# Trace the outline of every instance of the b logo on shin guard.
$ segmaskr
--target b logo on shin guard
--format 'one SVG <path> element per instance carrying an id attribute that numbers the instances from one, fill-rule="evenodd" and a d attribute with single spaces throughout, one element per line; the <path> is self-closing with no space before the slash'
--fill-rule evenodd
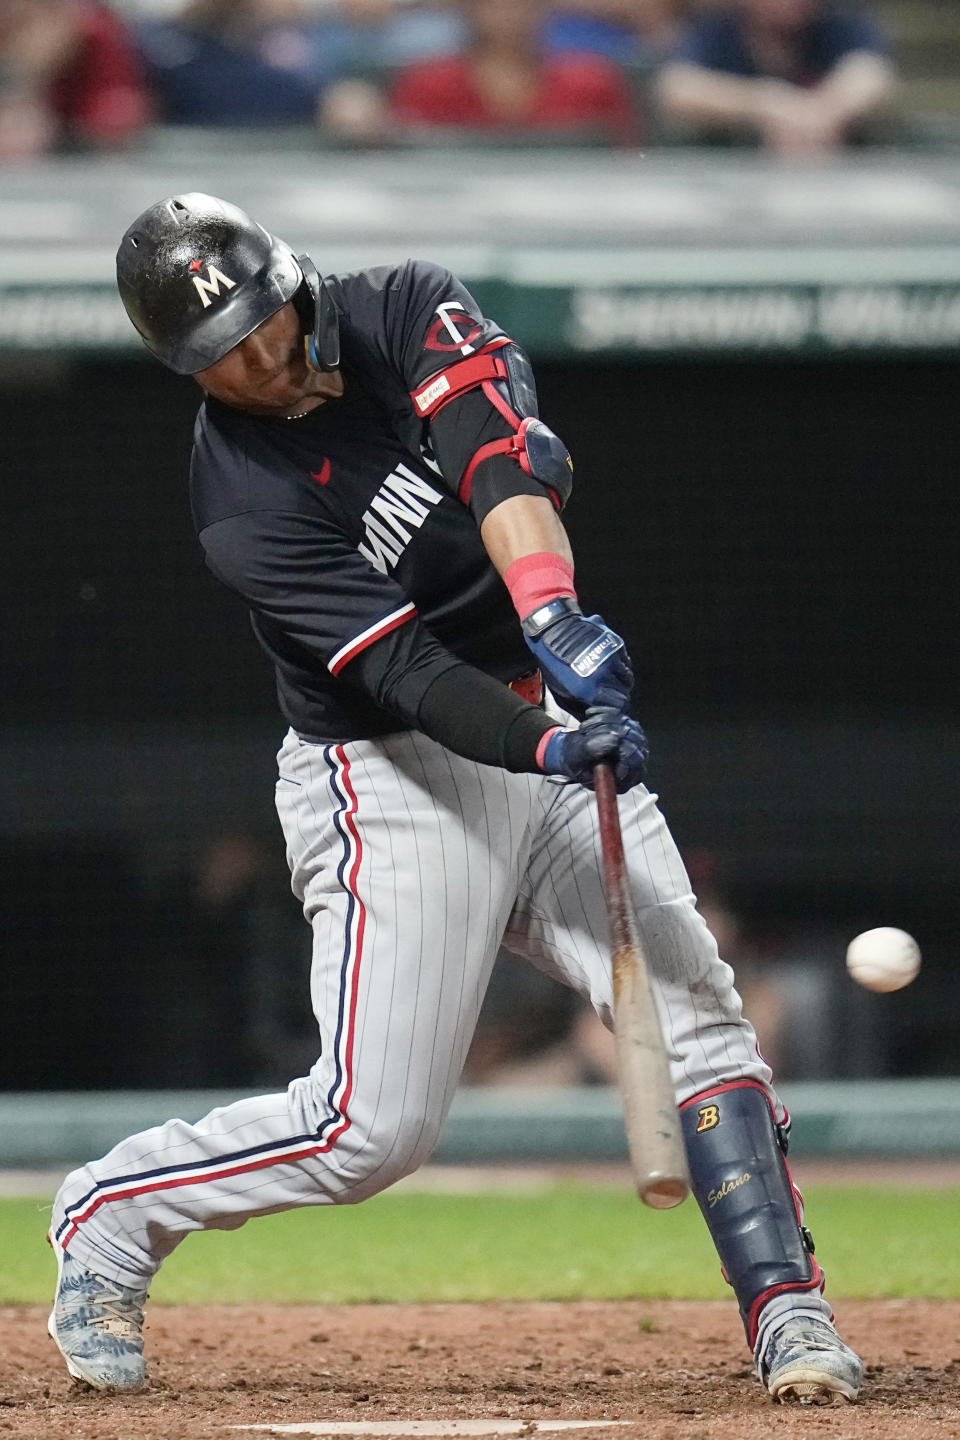
<path id="1" fill-rule="evenodd" d="M 698 1108 L 698 1123 L 696 1129 L 697 1134 L 713 1129 L 719 1122 L 720 1117 L 719 1106 L 712 1104 Z"/>

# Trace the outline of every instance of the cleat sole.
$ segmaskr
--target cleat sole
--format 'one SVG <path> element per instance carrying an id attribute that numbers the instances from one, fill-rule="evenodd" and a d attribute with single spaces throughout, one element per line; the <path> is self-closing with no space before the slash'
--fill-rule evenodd
<path id="1" fill-rule="evenodd" d="M 850 1403 L 856 1402 L 859 1389 L 837 1377 L 825 1378 L 822 1372 L 814 1370 L 797 1369 L 780 1377 L 769 1387 L 772 1398 L 780 1403 L 796 1402 L 802 1404 L 830 1405 L 839 1400 Z"/>

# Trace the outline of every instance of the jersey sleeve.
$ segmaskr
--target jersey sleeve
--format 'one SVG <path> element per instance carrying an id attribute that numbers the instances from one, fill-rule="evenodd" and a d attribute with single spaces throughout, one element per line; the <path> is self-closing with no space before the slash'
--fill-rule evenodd
<path id="1" fill-rule="evenodd" d="M 484 317 L 470 292 L 445 268 L 428 261 L 410 259 L 401 267 L 389 296 L 386 314 L 387 340 L 391 357 L 408 391 L 414 391 L 433 375 L 451 365 L 475 356 L 492 343 L 506 338 L 498 324 Z"/>
<path id="2" fill-rule="evenodd" d="M 346 537 L 301 514 L 254 509 L 212 523 L 198 533 L 208 568 L 224 583 L 242 597 L 254 611 L 274 621 L 288 637 L 336 676 L 365 648 L 416 618 L 416 608 L 397 584 L 370 565 Z"/>

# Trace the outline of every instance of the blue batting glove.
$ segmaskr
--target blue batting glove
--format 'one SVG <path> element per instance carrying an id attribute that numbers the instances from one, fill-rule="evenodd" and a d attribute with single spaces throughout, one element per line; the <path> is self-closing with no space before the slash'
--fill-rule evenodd
<path id="1" fill-rule="evenodd" d="M 637 722 L 617 708 L 606 706 L 590 708 L 578 729 L 556 731 L 547 742 L 543 758 L 543 770 L 549 774 L 560 775 L 587 788 L 594 789 L 594 768 L 597 763 L 606 762 L 611 766 L 617 792 L 623 793 L 643 781 L 649 749 L 645 734 Z"/>
<path id="2" fill-rule="evenodd" d="M 521 622 L 526 641 L 534 655 L 551 691 L 581 717 L 588 706 L 609 706 L 625 711 L 633 681 L 633 672 L 622 638 L 606 626 L 598 615 L 584 617 L 576 601 L 569 597 L 561 597 L 535 610 Z"/>

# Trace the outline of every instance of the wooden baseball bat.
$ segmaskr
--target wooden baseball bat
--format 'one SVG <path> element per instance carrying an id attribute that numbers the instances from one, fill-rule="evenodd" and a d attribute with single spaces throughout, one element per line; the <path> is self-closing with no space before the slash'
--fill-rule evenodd
<path id="1" fill-rule="evenodd" d="M 596 764 L 594 774 L 612 952 L 615 1035 L 626 1131 L 634 1180 L 641 1200 L 655 1209 L 668 1209 L 680 1204 L 690 1191 L 689 1178 L 678 1112 L 665 1049 L 628 884 L 614 779 L 609 764 Z"/>

